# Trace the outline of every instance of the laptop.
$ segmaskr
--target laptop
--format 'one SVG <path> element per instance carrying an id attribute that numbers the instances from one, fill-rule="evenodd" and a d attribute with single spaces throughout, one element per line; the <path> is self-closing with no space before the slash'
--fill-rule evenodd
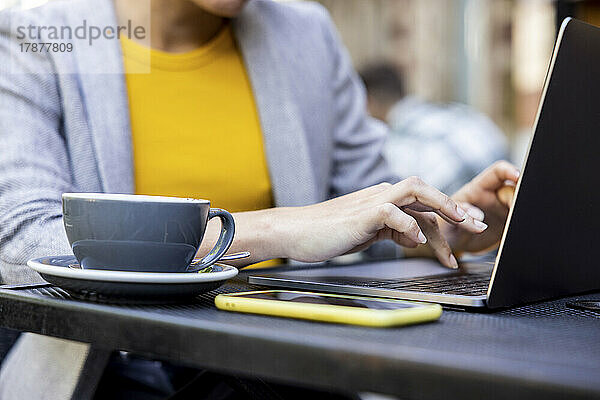
<path id="1" fill-rule="evenodd" d="M 566 19 L 561 26 L 546 78 L 530 144 L 497 254 L 493 262 L 462 262 L 458 271 L 447 270 L 433 260 L 409 259 L 335 267 L 324 265 L 278 272 L 251 273 L 248 282 L 265 286 L 427 301 L 449 305 L 495 309 L 590 291 L 600 290 L 600 28 L 572 19 Z"/>

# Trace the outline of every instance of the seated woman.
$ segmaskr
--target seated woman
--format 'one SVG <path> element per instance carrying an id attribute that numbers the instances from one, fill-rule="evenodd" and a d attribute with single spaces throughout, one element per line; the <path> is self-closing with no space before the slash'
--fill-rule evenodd
<path id="1" fill-rule="evenodd" d="M 313 3 L 288 4 L 257 0 L 179 0 L 82 0 L 52 3 L 31 11 L 3 13 L 0 20 L 0 60 L 0 87 L 0 252 L 2 278 L 23 283 L 24 277 L 35 279 L 22 265 L 30 258 L 71 252 L 62 226 L 61 199 L 62 192 L 118 192 L 208 198 L 214 206 L 234 211 L 236 238 L 229 252 L 251 251 L 250 263 L 279 258 L 313 262 L 369 248 L 373 243 L 388 239 L 408 249 L 426 243 L 432 255 L 449 268 L 458 267 L 454 253 L 486 249 L 498 243 L 508 211 L 494 193 L 507 181 L 517 181 L 518 171 L 507 162 L 497 162 L 450 197 L 414 177 L 401 180 L 390 171 L 381 151 L 387 130 L 367 114 L 363 88 L 325 10 Z M 70 397 L 85 355 L 86 346 L 30 335 L 20 341 L 0 377 L 4 398 L 54 393 L 54 397 Z M 107 33 L 97 41 L 73 41 L 73 52 L 22 52 L 15 30 L 20 26 L 80 26 L 84 22 Z M 147 37 L 114 34 L 129 23 L 146 26 Z M 213 244 L 220 228 L 211 222 L 200 252 L 204 254 Z M 49 42 L 47 29 L 38 38 L 19 38 L 23 41 Z M 59 386 L 53 378 L 72 383 Z"/>

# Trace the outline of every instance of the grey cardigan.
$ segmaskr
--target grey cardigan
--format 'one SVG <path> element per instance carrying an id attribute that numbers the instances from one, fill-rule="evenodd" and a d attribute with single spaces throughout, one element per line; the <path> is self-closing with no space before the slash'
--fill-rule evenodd
<path id="1" fill-rule="evenodd" d="M 76 43 L 74 52 L 65 54 L 43 53 L 39 54 L 21 53 L 18 41 L 11 37 L 10 25 L 80 25 L 84 19 L 97 26 L 116 25 L 111 0 L 59 0 L 34 10 L 0 13 L 0 270 L 4 282 L 20 283 L 40 279 L 23 265 L 31 257 L 71 253 L 62 224 L 61 193 L 74 191 L 131 193 L 134 189 L 127 96 L 122 69 L 119 40 L 97 41 L 92 47 Z M 292 206 L 313 203 L 384 181 L 397 181 L 381 154 L 387 129 L 366 114 L 364 90 L 326 12 L 315 3 L 294 4 L 252 0 L 232 23 L 252 86 L 258 109 L 276 206 Z M 28 334 L 15 348 L 0 374 L 0 398 L 63 398 L 71 396 L 88 346 Z"/>

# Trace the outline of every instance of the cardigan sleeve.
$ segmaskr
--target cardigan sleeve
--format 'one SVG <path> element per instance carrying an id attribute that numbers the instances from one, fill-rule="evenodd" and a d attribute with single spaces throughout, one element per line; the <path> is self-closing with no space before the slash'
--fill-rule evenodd
<path id="1" fill-rule="evenodd" d="M 42 53 L 22 53 L 18 42 L 11 33 L 11 14 L 3 11 L 0 15 L 0 61 L 0 105 L 0 271 L 5 281 L 7 276 L 14 276 L 15 271 L 7 270 L 10 265 L 22 265 L 30 258 L 56 254 L 71 254 L 62 223 L 61 193 L 74 190 L 69 171 L 69 160 L 64 137 L 61 132 L 61 102 L 57 82 L 59 76 L 55 72 L 49 56 Z"/>

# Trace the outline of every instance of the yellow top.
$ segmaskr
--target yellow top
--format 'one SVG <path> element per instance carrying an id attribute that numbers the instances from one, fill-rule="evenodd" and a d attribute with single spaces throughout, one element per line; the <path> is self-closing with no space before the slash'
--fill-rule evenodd
<path id="1" fill-rule="evenodd" d="M 263 209 L 273 206 L 271 187 L 264 151 L 262 134 L 251 88 L 240 54 L 237 49 L 229 26 L 209 43 L 191 52 L 177 54 L 167 53 L 144 47 L 128 39 L 122 39 L 130 112 L 136 193 L 142 194 L 202 198 L 211 200 L 211 205 L 233 212 Z M 150 73 L 134 73 L 147 67 L 148 53 L 150 53 Z"/>
<path id="2" fill-rule="evenodd" d="M 129 101 L 136 194 L 203 198 L 211 201 L 211 206 L 234 212 L 262 209 L 273 206 L 272 190 L 263 145 L 263 138 L 251 87 L 229 25 L 206 45 L 186 53 L 168 53 L 148 48 L 125 38 L 121 39 Z"/>

